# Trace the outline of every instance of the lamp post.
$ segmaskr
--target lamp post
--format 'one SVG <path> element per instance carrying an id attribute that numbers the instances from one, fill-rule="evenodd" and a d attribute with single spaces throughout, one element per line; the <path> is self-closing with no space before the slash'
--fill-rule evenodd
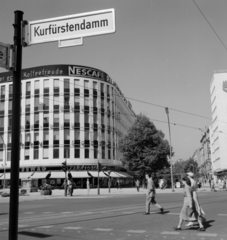
<path id="1" fill-rule="evenodd" d="M 167 115 L 168 121 L 169 134 L 170 144 L 170 157 L 171 171 L 171 180 L 172 188 L 172 192 L 174 192 L 173 176 L 173 171 L 172 156 L 171 141 L 171 133 L 170 128 L 169 115 L 169 111 L 167 106 L 165 109 Z"/>
<path id="2" fill-rule="evenodd" d="M 4 170 L 4 179 L 3 188 L 5 188 L 5 167 L 7 159 L 7 147 L 6 146 L 8 145 L 6 145 L 2 136 L 1 134 L 0 136 L 2 140 L 5 152 L 4 165 L 3 164 Z"/>

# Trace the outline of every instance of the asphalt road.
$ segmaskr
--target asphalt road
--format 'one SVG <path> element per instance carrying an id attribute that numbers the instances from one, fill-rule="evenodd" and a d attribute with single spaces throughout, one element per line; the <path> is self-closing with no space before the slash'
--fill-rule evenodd
<path id="1" fill-rule="evenodd" d="M 198 227 L 188 228 L 183 226 L 182 232 L 174 232 L 172 227 L 177 225 L 183 201 L 183 194 L 177 193 L 159 194 L 156 199 L 165 208 L 165 213 L 161 214 L 155 207 L 151 207 L 152 215 L 143 215 L 145 208 L 145 195 L 122 195 L 100 196 L 90 196 L 72 197 L 34 201 L 28 201 L 20 202 L 19 211 L 19 223 L 18 240 L 33 240 L 37 239 L 60 240 L 76 239 L 81 240 L 125 240 L 144 239 L 148 240 L 152 239 L 182 239 L 186 240 L 191 239 L 218 239 L 227 240 L 227 231 L 226 227 L 227 223 L 227 192 L 200 192 L 199 195 L 200 202 L 206 214 L 207 219 L 205 232 L 197 232 Z M 8 239 L 8 216 L 9 203 L 0 203 L 0 240 Z"/>

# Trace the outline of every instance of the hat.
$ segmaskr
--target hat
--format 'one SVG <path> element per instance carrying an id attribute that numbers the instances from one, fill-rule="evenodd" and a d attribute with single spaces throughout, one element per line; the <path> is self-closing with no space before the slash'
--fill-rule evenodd
<path id="1" fill-rule="evenodd" d="M 190 172 L 189 172 L 186 174 L 190 177 L 194 177 L 194 173 Z"/>

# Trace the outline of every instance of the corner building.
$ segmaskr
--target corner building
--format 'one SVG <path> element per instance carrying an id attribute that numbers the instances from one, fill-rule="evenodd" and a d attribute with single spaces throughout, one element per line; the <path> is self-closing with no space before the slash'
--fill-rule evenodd
<path id="1" fill-rule="evenodd" d="M 209 129 L 210 135 L 210 140 L 211 160 L 212 164 L 213 174 L 216 180 L 220 178 L 227 177 L 227 147 L 226 149 L 227 141 L 227 73 L 220 71 L 214 74 L 210 86 L 211 103 L 212 119 L 212 124 Z"/>
<path id="2" fill-rule="evenodd" d="M 31 68 L 22 70 L 21 116 L 21 141 L 20 164 L 20 174 L 21 186 L 35 188 L 47 180 L 45 178 L 50 171 L 51 175 L 51 184 L 57 187 L 61 186 L 66 174 L 61 170 L 62 162 L 67 160 L 68 169 L 71 171 L 72 176 L 78 187 L 86 187 L 85 182 L 88 176 L 87 171 L 89 171 L 94 177 L 92 185 L 96 185 L 97 179 L 97 166 L 98 162 L 112 170 L 111 176 L 116 178 L 127 177 L 127 174 L 121 163 L 122 156 L 118 148 L 118 142 L 121 137 L 125 135 L 135 119 L 135 114 L 129 101 L 128 102 L 117 85 L 105 72 L 90 67 L 74 65 L 51 65 Z M 12 74 L 8 72 L 0 74 L 0 134 L 4 141 L 0 140 L 0 144 L 1 182 L 10 180 L 10 174 L 12 123 Z M 102 172 L 99 177 L 105 177 Z"/>

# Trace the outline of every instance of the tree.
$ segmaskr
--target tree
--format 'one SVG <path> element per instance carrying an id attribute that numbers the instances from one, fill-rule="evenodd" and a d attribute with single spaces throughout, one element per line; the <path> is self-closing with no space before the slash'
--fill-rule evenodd
<path id="1" fill-rule="evenodd" d="M 124 165 L 126 165 L 130 171 L 133 171 L 138 177 L 142 177 L 146 171 L 151 172 L 156 172 L 170 166 L 167 156 L 169 155 L 170 151 L 170 146 L 167 140 L 164 139 L 164 133 L 161 131 L 156 129 L 155 125 L 144 115 L 140 114 L 137 117 L 134 123 L 127 133 L 119 142 L 119 148 L 122 153 L 124 157 L 122 161 Z"/>

